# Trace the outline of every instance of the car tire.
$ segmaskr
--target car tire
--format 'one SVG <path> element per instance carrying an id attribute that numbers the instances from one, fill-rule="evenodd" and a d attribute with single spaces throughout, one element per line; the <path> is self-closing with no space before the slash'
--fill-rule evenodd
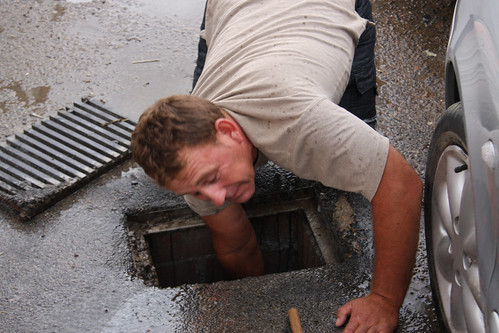
<path id="1" fill-rule="evenodd" d="M 463 107 L 459 101 L 448 108 L 437 125 L 430 144 L 425 177 L 425 197 L 424 202 L 426 243 L 432 292 L 439 322 L 444 330 L 452 332 L 485 332 L 483 315 L 480 309 L 481 297 L 477 260 L 476 241 L 476 228 L 473 211 L 470 173 Z"/>

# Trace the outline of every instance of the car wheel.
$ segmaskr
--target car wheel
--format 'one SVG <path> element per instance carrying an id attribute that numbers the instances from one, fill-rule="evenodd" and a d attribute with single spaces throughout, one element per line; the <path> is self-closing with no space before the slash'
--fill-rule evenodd
<path id="1" fill-rule="evenodd" d="M 462 104 L 459 102 L 449 107 L 437 125 L 430 145 L 425 180 L 425 229 L 429 268 L 433 297 L 440 323 L 448 332 L 484 332 L 484 322 L 480 304 L 482 304 L 477 261 L 476 230 L 473 208 L 469 162 Z"/>

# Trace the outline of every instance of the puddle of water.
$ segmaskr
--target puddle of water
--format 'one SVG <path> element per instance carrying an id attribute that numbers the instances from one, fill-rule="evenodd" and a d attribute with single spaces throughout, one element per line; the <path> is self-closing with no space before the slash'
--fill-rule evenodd
<path id="1" fill-rule="evenodd" d="M 44 103 L 47 99 L 50 90 L 50 86 L 40 86 L 38 87 L 32 88 L 28 91 L 28 95 L 30 98 L 34 98 L 34 102 L 31 104 L 37 104 Z"/>
<path id="2" fill-rule="evenodd" d="M 21 82 L 14 81 L 9 84 L 5 86 L 0 86 L 0 108 L 3 112 L 7 112 L 7 105 L 11 103 L 17 103 L 23 105 L 27 107 L 43 103 L 47 101 L 48 95 L 50 91 L 50 86 L 40 86 L 32 88 L 26 90 L 22 87 Z"/>

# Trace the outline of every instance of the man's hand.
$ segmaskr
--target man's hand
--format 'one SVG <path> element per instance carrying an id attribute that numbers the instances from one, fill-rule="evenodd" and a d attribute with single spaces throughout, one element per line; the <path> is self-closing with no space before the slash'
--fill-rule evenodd
<path id="1" fill-rule="evenodd" d="M 380 332 L 388 333 L 394 331 L 397 325 L 399 309 L 398 306 L 390 303 L 385 297 L 372 293 L 367 296 L 350 301 L 341 307 L 337 312 L 336 328 L 347 324 L 343 333 Z"/>

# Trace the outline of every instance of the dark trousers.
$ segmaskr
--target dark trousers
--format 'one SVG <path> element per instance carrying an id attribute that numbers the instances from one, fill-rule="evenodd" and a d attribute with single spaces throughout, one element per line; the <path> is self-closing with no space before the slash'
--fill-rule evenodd
<path id="1" fill-rule="evenodd" d="M 374 127 L 376 123 L 376 114 L 375 101 L 377 93 L 376 86 L 376 71 L 374 57 L 374 52 L 376 37 L 376 30 L 374 25 L 368 25 L 366 29 L 361 35 L 357 46 L 355 50 L 350 79 L 339 105 Z M 198 56 L 193 78 L 193 89 L 203 69 L 207 52 L 207 48 L 206 41 L 201 38 L 198 44 Z M 357 0 L 355 7 L 358 14 L 364 18 L 373 21 L 371 4 L 369 0 Z M 200 27 L 202 31 L 205 26 L 205 16 Z"/>

